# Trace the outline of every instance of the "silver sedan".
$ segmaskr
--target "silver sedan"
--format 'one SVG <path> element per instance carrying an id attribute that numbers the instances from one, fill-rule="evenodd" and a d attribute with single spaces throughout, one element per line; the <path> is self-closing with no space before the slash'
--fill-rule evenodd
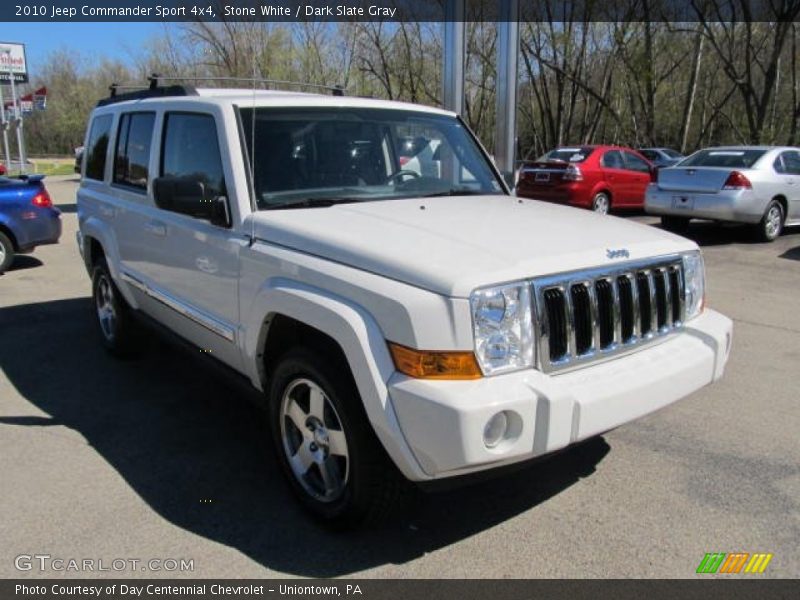
<path id="1" fill-rule="evenodd" d="M 710 148 L 698 151 L 674 166 L 658 171 L 658 181 L 649 185 L 645 197 L 645 209 L 648 214 L 660 215 L 665 228 L 678 231 L 686 229 L 690 219 L 694 218 L 751 224 L 761 240 L 772 241 L 780 235 L 784 226 L 800 224 L 800 149 L 791 147 L 740 146 Z"/>

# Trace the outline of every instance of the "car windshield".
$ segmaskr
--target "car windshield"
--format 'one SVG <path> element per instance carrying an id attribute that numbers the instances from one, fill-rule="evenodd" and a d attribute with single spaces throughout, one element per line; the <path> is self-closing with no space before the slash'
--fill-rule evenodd
<path id="1" fill-rule="evenodd" d="M 339 107 L 325 108 L 242 108 L 240 112 L 247 151 L 253 166 L 253 184 L 258 209 L 265 210 L 298 207 L 328 206 L 342 202 L 354 202 L 447 195 L 498 194 L 506 193 L 480 148 L 458 119 L 448 116 L 411 111 Z"/>
<path id="2" fill-rule="evenodd" d="M 537 162 L 543 162 L 552 161 L 578 163 L 585 161 L 590 156 L 595 149 L 591 147 L 574 147 L 570 148 L 559 148 L 551 151 L 539 158 Z"/>
<path id="3" fill-rule="evenodd" d="M 765 154 L 765 150 L 749 149 L 707 149 L 696 152 L 681 162 L 678 166 L 685 167 L 718 167 L 741 168 L 750 168 L 760 158 Z"/>
<path id="4" fill-rule="evenodd" d="M 678 159 L 683 157 L 683 155 L 676 151 L 668 148 L 665 148 L 661 151 L 669 157 L 674 159 Z"/>

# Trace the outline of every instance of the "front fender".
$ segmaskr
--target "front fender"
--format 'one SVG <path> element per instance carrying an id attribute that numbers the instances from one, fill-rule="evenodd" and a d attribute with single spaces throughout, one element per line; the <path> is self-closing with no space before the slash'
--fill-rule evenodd
<path id="1" fill-rule="evenodd" d="M 335 296 L 324 290 L 284 278 L 274 278 L 267 281 L 259 290 L 251 305 L 242 335 L 245 360 L 252 383 L 260 389 L 264 389 L 263 350 L 267 336 L 270 317 L 279 314 L 295 319 L 328 335 L 340 345 L 347 360 L 363 402 L 368 419 L 387 452 L 407 478 L 417 480 L 429 478 L 422 470 L 410 450 L 404 438 L 388 393 L 387 383 L 395 370 L 384 336 L 375 320 L 363 308 L 343 298 Z"/>

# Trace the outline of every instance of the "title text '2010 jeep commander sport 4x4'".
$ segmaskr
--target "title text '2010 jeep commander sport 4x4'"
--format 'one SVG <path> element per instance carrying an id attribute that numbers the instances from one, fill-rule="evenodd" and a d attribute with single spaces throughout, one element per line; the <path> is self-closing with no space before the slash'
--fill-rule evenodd
<path id="1" fill-rule="evenodd" d="M 704 306 L 704 264 L 695 243 L 649 226 L 512 196 L 483 149 L 458 115 L 442 110 L 395 102 L 272 91 L 212 90 L 172 86 L 113 96 L 98 103 L 88 126 L 78 199 L 79 245 L 93 281 L 93 296 L 102 343 L 114 354 L 125 354 L 135 340 L 135 317 L 142 315 L 206 351 L 265 393 L 277 452 L 290 484 L 304 505 L 324 520 L 352 525 L 383 515 L 405 480 L 424 482 L 489 469 L 549 453 L 611 429 L 678 400 L 721 376 L 731 345 L 732 321 Z M 398 149 L 409 138 L 434 141 L 436 164 L 404 168 Z"/>

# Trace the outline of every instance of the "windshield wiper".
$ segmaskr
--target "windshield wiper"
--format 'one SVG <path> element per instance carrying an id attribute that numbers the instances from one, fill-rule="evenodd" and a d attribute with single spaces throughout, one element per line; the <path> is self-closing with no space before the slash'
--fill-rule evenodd
<path id="1" fill-rule="evenodd" d="M 329 207 L 337 204 L 354 203 L 362 200 L 350 197 L 320 197 L 318 198 L 308 198 L 284 203 L 267 206 L 264 210 L 294 209 L 303 208 Z"/>
<path id="2" fill-rule="evenodd" d="M 452 188 L 449 190 L 422 195 L 418 197 L 425 198 L 452 196 L 458 196 L 465 195 L 463 196 L 476 195 L 491 195 L 491 192 L 487 192 L 478 190 L 466 189 L 460 189 Z"/>

